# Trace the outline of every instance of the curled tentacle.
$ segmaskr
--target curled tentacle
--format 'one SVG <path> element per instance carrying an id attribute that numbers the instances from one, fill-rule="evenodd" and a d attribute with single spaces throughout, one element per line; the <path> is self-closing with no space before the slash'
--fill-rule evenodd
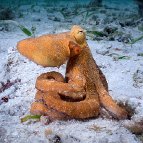
<path id="1" fill-rule="evenodd" d="M 58 111 L 66 114 L 72 118 L 80 119 L 84 119 L 92 117 L 97 117 L 99 113 L 99 104 L 96 99 L 94 95 L 93 97 L 91 94 L 90 98 L 86 98 L 85 100 L 77 102 L 69 102 L 65 101 L 60 98 L 60 95 L 56 95 L 53 93 L 45 93 L 43 97 L 44 103 L 50 107 L 56 109 Z"/>
<path id="2" fill-rule="evenodd" d="M 56 120 L 63 120 L 72 119 L 70 117 L 65 114 L 54 109 L 50 108 L 42 103 L 40 102 L 33 102 L 31 106 L 31 108 L 30 113 L 34 115 L 41 115 L 48 116 L 49 120 L 49 122 Z"/>
<path id="3" fill-rule="evenodd" d="M 64 78 L 62 74 L 58 72 L 54 71 L 52 71 L 50 72 L 44 73 L 40 75 L 37 79 L 37 80 L 40 79 L 46 79 L 50 81 L 64 82 Z"/>
<path id="4" fill-rule="evenodd" d="M 37 79 L 36 84 L 36 88 L 41 91 L 43 92 L 47 92 L 52 91 L 56 92 L 60 94 L 66 98 L 68 98 L 74 101 L 78 100 L 79 101 L 84 99 L 85 98 L 85 94 L 82 92 L 83 93 L 82 95 L 80 91 L 83 90 L 77 86 L 72 85 L 74 84 L 65 83 L 64 80 L 63 76 L 60 73 L 56 72 L 52 71 L 54 72 L 48 72 L 40 75 Z"/>
<path id="5" fill-rule="evenodd" d="M 36 94 L 35 99 L 39 101 L 39 100 L 43 102 L 34 102 L 31 107 L 31 113 L 34 114 L 46 115 L 50 116 L 50 114 L 53 119 L 57 119 L 57 117 L 55 115 L 54 116 L 50 113 L 52 108 L 53 114 L 54 114 L 55 114 L 61 118 L 65 119 L 65 116 L 72 118 L 80 119 L 84 119 L 92 117 L 97 117 L 99 113 L 99 103 L 98 103 L 95 95 L 91 95 L 93 94 L 86 96 L 89 97 L 84 99 L 84 100 L 77 102 L 68 102 L 61 99 L 60 95 L 55 92 L 52 91 L 45 93 L 38 91 Z"/>
<path id="6" fill-rule="evenodd" d="M 58 110 L 55 109 L 50 107 L 45 104 L 44 105 L 43 98 L 45 94 L 46 93 L 40 92 L 42 91 L 37 91 L 35 98 L 36 101 L 31 104 L 31 106 L 30 113 L 36 115 L 41 115 L 48 116 L 49 120 L 53 121 L 56 120 L 65 120 L 70 119 L 72 118 L 63 113 L 58 111 Z M 55 95 L 58 93 L 56 92 L 49 92 L 50 95 L 51 93 Z"/>
<path id="7" fill-rule="evenodd" d="M 119 106 L 112 98 L 109 94 L 108 89 L 108 85 L 104 75 L 97 65 L 93 58 L 89 48 L 88 46 L 85 46 L 82 50 L 81 54 L 75 58 L 70 58 L 70 59 L 67 66 L 67 72 L 70 78 L 71 77 L 75 77 L 72 75 L 81 75 L 86 78 L 86 92 L 89 91 L 91 91 L 95 93 L 97 92 L 99 98 L 99 102 L 102 107 L 106 108 L 106 110 L 110 112 L 113 117 L 119 119 L 123 119 L 127 118 L 127 111 Z"/>

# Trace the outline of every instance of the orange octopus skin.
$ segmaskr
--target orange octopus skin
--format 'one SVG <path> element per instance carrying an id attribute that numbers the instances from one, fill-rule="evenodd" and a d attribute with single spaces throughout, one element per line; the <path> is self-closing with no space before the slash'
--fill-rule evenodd
<path id="1" fill-rule="evenodd" d="M 78 36 L 78 33 L 79 29 L 77 29 L 73 27 L 70 32 L 68 32 L 57 34 L 49 34 L 34 38 L 28 38 L 18 42 L 17 47 L 18 50 L 21 54 L 29 59 L 34 62 L 44 67 L 58 67 L 65 63 L 68 59 L 69 57 L 79 53 L 78 49 L 76 52 L 78 53 L 73 52 L 73 50 L 72 49 L 70 54 L 70 52 L 69 45 L 74 43 L 78 44 L 78 43 L 73 35 L 73 31 L 77 33 Z M 80 45 L 80 40 L 79 43 Z"/>
<path id="2" fill-rule="evenodd" d="M 37 81 L 45 80 L 45 82 L 40 85 L 39 88 L 43 87 L 43 85 L 45 85 L 45 90 L 42 89 L 42 91 L 46 92 L 44 91 L 46 90 L 47 93 L 43 93 L 39 91 L 37 93 L 35 97 L 36 101 L 39 100 L 43 100 L 43 106 L 45 107 L 44 103 L 52 108 L 56 109 L 59 113 L 59 115 L 61 115 L 60 113 L 63 113 L 69 116 L 70 118 L 83 119 L 91 117 L 96 117 L 99 113 L 99 100 L 97 99 L 96 90 L 95 92 L 92 96 L 92 94 L 87 92 L 88 95 L 85 100 L 82 99 L 86 98 L 78 95 L 77 92 L 72 92 L 76 94 L 72 94 L 69 92 L 69 102 L 67 102 L 67 96 L 65 91 L 69 91 L 68 90 L 64 88 L 64 87 L 68 88 L 65 85 L 65 84 L 70 85 L 67 83 L 62 83 L 64 82 L 63 78 L 61 74 L 56 72 L 49 72 L 44 74 L 43 74 L 38 77 Z M 48 107 L 46 111 L 45 108 L 35 108 L 32 103 L 31 111 L 32 115 L 34 112 L 34 114 L 40 111 L 41 114 L 45 115 L 50 110 Z M 60 89 L 63 89 L 64 92 L 63 93 L 64 98 L 61 98 L 61 95 L 57 93 L 60 93 Z M 52 84 L 49 86 L 48 87 L 46 83 L 49 83 L 50 77 L 52 81 Z M 107 86 L 107 84 L 104 77 L 103 78 L 102 73 L 101 71 L 101 75 Z M 82 95 L 84 95 L 82 91 L 78 92 Z M 35 105 L 36 104 L 40 105 L 37 102 L 33 104 Z M 74 102 L 71 102 L 70 98 L 71 100 L 72 98 Z M 52 116 L 53 120 L 54 119 L 56 118 Z M 63 120 L 65 120 L 65 117 L 63 117 Z M 79 79 L 77 78 L 78 79 L 74 79 L 75 81 Z M 72 60 L 69 62 L 72 62 L 74 64 Z M 74 56 L 73 61 L 75 58 Z M 54 83 L 57 82 L 57 84 Z M 58 87 L 57 85 L 58 83 Z M 50 116 L 49 114 L 48 116 Z M 60 88 L 61 87 L 63 88 Z M 78 101 L 80 102 L 77 102 Z M 40 104 L 41 105 L 41 102 Z"/>
<path id="3" fill-rule="evenodd" d="M 96 100 L 95 96 L 94 95 L 89 99 L 84 100 L 79 102 L 70 102 L 64 101 L 64 100 L 60 98 L 59 94 L 55 92 L 49 92 L 43 93 L 39 91 L 38 91 L 36 95 L 36 100 L 38 99 L 43 100 L 43 104 L 42 102 L 36 102 L 32 103 L 31 107 L 31 111 L 29 111 L 33 114 L 47 115 L 48 116 L 54 120 L 58 120 L 57 119 L 55 115 L 56 114 L 58 118 L 59 115 L 62 120 L 75 118 L 76 119 L 83 119 L 91 117 L 95 117 L 96 116 L 99 114 L 99 104 Z M 48 113 L 51 112 L 51 109 L 55 110 L 56 111 L 51 114 Z M 56 103 L 56 109 L 54 106 Z M 47 103 L 48 100 L 48 105 Z M 57 107 L 58 105 L 58 109 Z"/>
<path id="4" fill-rule="evenodd" d="M 72 41 L 70 41 L 68 47 L 69 45 L 70 51 L 70 57 L 73 57 L 80 54 L 81 52 L 81 47 L 77 44 Z"/>
<path id="5" fill-rule="evenodd" d="M 86 83 L 82 84 L 84 88 L 86 93 L 86 97 L 84 100 L 77 102 L 69 102 L 62 100 L 59 94 L 50 95 L 46 93 L 44 95 L 43 99 L 46 105 L 47 105 L 55 109 L 60 112 L 62 112 L 73 118 L 82 119 L 88 118 L 90 117 L 94 117 L 98 116 L 99 112 L 99 104 L 104 107 L 109 111 L 111 112 L 113 117 L 119 119 L 123 119 L 127 118 L 127 112 L 116 104 L 114 100 L 109 95 L 107 89 L 107 85 L 106 81 L 104 77 L 100 72 L 101 72 L 97 66 L 92 56 L 88 47 L 85 47 L 80 55 L 75 58 L 70 58 L 70 59 L 67 65 L 67 69 L 68 79 L 70 84 L 79 83 L 79 76 L 86 79 Z M 50 86 L 52 89 L 52 85 L 47 87 L 49 90 Z M 59 89 L 60 91 L 59 85 L 57 89 L 55 90 Z M 58 84 L 62 86 L 62 83 Z M 53 85 L 55 88 L 54 84 L 53 82 Z M 73 79 L 72 80 L 72 81 L 69 80 Z"/>
<path id="6" fill-rule="evenodd" d="M 83 119 L 91 117 L 96 117 L 99 113 L 99 104 L 96 100 L 95 96 L 93 95 L 90 96 L 90 99 L 83 100 L 78 102 L 68 102 L 63 100 L 57 92 L 47 92 L 43 93 L 39 91 L 38 91 L 35 98 L 36 100 L 36 102 L 32 103 L 30 112 L 33 114 L 40 115 L 46 115 L 53 119 L 53 120 L 57 120 L 57 117 L 61 116 L 60 117 L 62 120 L 75 118 L 78 119 Z M 51 109 L 56 110 L 51 114 L 48 113 L 51 112 Z M 56 108 L 53 106 L 56 105 Z M 43 99 L 43 103 L 42 101 Z M 56 113 L 56 117 L 55 115 Z"/>
<path id="7" fill-rule="evenodd" d="M 22 54 L 22 52 L 30 59 L 39 64 L 45 66 L 59 66 L 67 59 L 65 55 L 66 55 L 70 58 L 67 65 L 66 74 L 66 78 L 64 82 L 56 79 L 54 75 L 49 78 L 45 78 L 45 75 L 41 75 L 37 80 L 36 84 L 36 88 L 43 92 L 39 92 L 39 99 L 42 99 L 42 103 L 47 109 L 45 112 L 45 108 L 41 108 L 41 104 L 35 110 L 40 110 L 41 115 L 43 113 L 47 114 L 49 110 L 50 117 L 56 119 L 56 116 L 52 115 L 51 109 L 57 111 L 57 119 L 59 114 L 61 115 L 59 119 L 64 119 L 66 115 L 71 118 L 82 119 L 93 117 L 97 117 L 100 111 L 100 107 L 103 107 L 111 113 L 113 117 L 119 119 L 123 119 L 127 118 L 127 112 L 124 108 L 119 107 L 109 94 L 108 91 L 108 86 L 105 78 L 101 71 L 98 67 L 93 58 L 89 48 L 86 42 L 85 34 L 83 29 L 78 26 L 73 26 L 70 32 L 54 35 L 45 35 L 40 37 L 35 40 L 33 39 L 29 39 L 31 46 L 34 49 L 31 53 L 28 50 L 28 52 L 24 50 L 27 44 L 28 44 L 27 40 L 18 48 L 24 46 L 23 50 L 19 50 Z M 57 51 L 49 51 L 49 45 L 59 46 L 61 57 L 58 61 L 54 56 Z M 45 42 L 49 37 L 53 40 L 53 43 L 49 43 Z M 72 55 L 72 50 L 77 48 L 79 46 L 82 48 L 79 50 L 75 50 Z M 34 113 L 34 105 L 31 106 L 31 112 Z M 47 61 L 53 56 L 54 57 L 51 61 Z M 62 37 L 59 41 L 58 37 Z M 49 72 L 45 74 L 49 76 Z M 31 55 L 28 57 L 28 56 L 29 52 Z M 76 54 L 76 52 L 81 54 Z M 35 56 L 35 59 L 32 57 Z M 65 49 L 61 48 L 65 47 Z M 48 54 L 48 58 L 46 57 Z"/>
<path id="8" fill-rule="evenodd" d="M 29 38 L 21 41 L 17 44 L 17 48 L 18 50 L 21 54 L 29 59 L 34 62 L 45 67 L 56 67 L 62 65 L 67 60 L 68 60 L 70 53 L 70 51 L 68 47 L 69 42 L 71 39 L 69 40 L 65 39 L 65 34 L 66 34 L 67 34 L 67 38 L 68 37 L 68 33 L 67 33 L 63 34 L 51 35 L 45 35 L 35 38 Z M 64 41 L 64 45 L 63 43 Z"/>
<path id="9" fill-rule="evenodd" d="M 41 115 L 48 116 L 49 122 L 56 120 L 66 120 L 70 118 L 66 115 L 55 110 L 51 108 L 48 108 L 47 106 L 40 102 L 33 102 L 31 106 L 31 108 L 30 112 L 34 115 Z"/>
<path id="10" fill-rule="evenodd" d="M 66 83 L 64 80 L 64 78 L 60 73 L 52 71 L 53 72 L 50 72 L 42 74 L 37 78 L 36 83 L 36 87 L 39 91 L 44 92 L 50 92 L 52 91 L 58 93 L 62 96 L 66 97 L 68 100 L 68 98 L 72 100 L 73 99 L 74 101 L 81 100 L 84 98 L 85 98 L 84 89 L 80 87 L 75 84 L 70 84 L 70 82 Z"/>
<path id="11" fill-rule="evenodd" d="M 57 94 L 52 95 L 47 93 L 47 95 L 45 92 L 43 99 L 45 104 L 51 107 L 52 108 L 56 109 L 58 111 L 63 113 L 67 115 L 71 118 L 80 119 L 84 119 L 93 117 L 97 117 L 99 113 L 99 103 L 96 98 L 95 95 L 90 94 L 89 93 L 88 98 L 87 98 L 81 101 L 77 102 L 70 102 L 64 101 L 64 100 L 60 98 L 59 94 L 55 95 Z"/>
<path id="12" fill-rule="evenodd" d="M 91 53 L 87 45 L 81 54 L 78 56 L 84 57 L 84 59 L 78 63 L 77 64 L 77 65 L 81 65 L 85 64 L 84 65 L 82 70 L 87 73 L 84 75 L 86 76 L 91 76 L 88 78 L 92 78 L 93 81 L 95 85 L 96 92 L 98 93 L 100 105 L 110 112 L 114 118 L 119 119 L 126 119 L 128 114 L 126 110 L 118 106 L 116 103 L 109 94 L 107 90 L 107 87 L 105 82 L 103 82 L 100 72 L 98 67 L 94 59 L 93 58 Z M 87 80 L 87 84 L 88 82 L 89 81 L 91 80 Z M 91 88 L 91 84 L 89 87 Z M 86 60 L 86 64 L 85 62 Z M 86 70 L 87 69 L 89 70 Z"/>

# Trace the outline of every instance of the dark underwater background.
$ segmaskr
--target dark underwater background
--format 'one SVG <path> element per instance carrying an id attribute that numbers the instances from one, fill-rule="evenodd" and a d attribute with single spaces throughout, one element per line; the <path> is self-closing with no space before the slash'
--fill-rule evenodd
<path id="1" fill-rule="evenodd" d="M 34 5 L 38 5 L 42 7 L 44 6 L 51 7 L 49 6 L 58 7 L 64 7 L 66 8 L 75 6 L 73 7 L 104 7 L 108 6 L 105 4 L 110 4 L 110 8 L 119 9 L 128 7 L 132 8 L 131 7 L 134 9 L 135 7 L 136 9 L 137 10 L 139 15 L 143 15 L 143 0 L 0 0 L 0 14 L 2 13 L 3 9 L 7 8 L 12 9 L 16 12 L 14 13 L 18 12 L 18 8 L 21 6 L 27 5 L 28 8 L 28 5 L 32 5 L 34 8 Z M 2 20 L 5 18 L 0 17 L 0 20 Z"/>
<path id="2" fill-rule="evenodd" d="M 82 27 L 89 27 L 89 25 L 95 27 L 104 27 L 101 25 L 115 23 L 120 26 L 122 27 L 131 26 L 139 26 L 140 31 L 141 30 L 143 29 L 142 19 L 143 15 L 143 0 L 0 0 L 0 27 L 2 27 L 0 30 L 10 30 L 12 26 L 12 23 L 9 27 L 9 24 L 6 25 L 6 23 L 10 23 L 12 21 L 2 21 L 5 20 L 12 20 L 20 23 L 14 24 L 18 26 L 18 27 L 23 26 L 24 26 L 25 29 L 27 26 L 34 29 L 35 30 L 32 26 L 25 24 L 23 25 L 22 23 L 29 21 L 41 22 L 42 21 L 46 22 L 46 18 L 54 21 L 55 22 L 64 22 L 68 29 L 69 29 L 71 25 L 75 24 L 80 25 L 85 25 Z M 101 37 L 101 35 L 96 33 L 96 36 Z M 90 30 L 94 30 L 94 28 L 90 28 Z M 22 28 L 20 29 L 24 32 Z M 68 22 L 68 24 L 65 23 Z M 56 15 L 51 15 L 54 14 Z"/>
<path id="3" fill-rule="evenodd" d="M 138 37 L 138 34 L 132 33 L 132 32 L 124 34 L 123 29 L 133 29 L 137 28 L 141 33 L 143 30 L 143 0 L 20 0 L 0 0 L 0 31 L 4 31 L 7 32 L 12 31 L 16 31 L 20 28 L 21 31 L 28 36 L 37 36 L 37 34 L 42 34 L 47 32 L 44 29 L 47 29 L 48 33 L 54 33 L 58 32 L 57 30 L 61 31 L 62 27 L 65 29 L 70 29 L 72 25 L 80 25 L 87 30 L 87 35 L 93 40 L 107 40 L 112 41 L 116 40 L 122 42 L 128 43 L 134 40 L 134 35 Z M 53 21 L 53 25 L 54 31 L 50 26 Z M 121 31 L 116 30 L 121 28 Z M 54 23 L 56 24 L 54 27 Z"/>

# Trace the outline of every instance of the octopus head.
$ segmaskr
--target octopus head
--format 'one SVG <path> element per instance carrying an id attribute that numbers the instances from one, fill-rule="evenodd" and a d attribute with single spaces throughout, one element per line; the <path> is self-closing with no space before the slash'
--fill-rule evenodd
<path id="1" fill-rule="evenodd" d="M 71 30 L 70 33 L 70 35 L 74 38 L 76 42 L 80 45 L 84 44 L 86 40 L 86 36 L 85 32 L 80 26 L 76 25 L 74 25 Z"/>

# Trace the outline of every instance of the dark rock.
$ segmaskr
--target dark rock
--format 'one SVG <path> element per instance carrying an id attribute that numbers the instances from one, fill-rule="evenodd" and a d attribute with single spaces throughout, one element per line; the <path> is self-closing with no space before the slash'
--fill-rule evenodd
<path id="1" fill-rule="evenodd" d="M 52 135 L 54 136 L 50 136 L 49 141 L 49 143 L 62 143 L 61 138 L 57 135 Z"/>
<path id="2" fill-rule="evenodd" d="M 115 41 L 115 38 L 114 37 L 110 37 L 109 40 L 111 41 Z"/>
<path id="3" fill-rule="evenodd" d="M 1 99 L 2 100 L 5 102 L 8 102 L 9 98 L 6 96 Z"/>
<path id="4" fill-rule="evenodd" d="M 132 26 L 133 24 L 133 22 L 131 21 L 125 21 L 125 26 Z"/>
<path id="5" fill-rule="evenodd" d="M 117 38 L 118 43 L 119 42 L 128 43 L 130 42 L 130 38 L 129 38 L 125 36 L 121 36 Z"/>
<path id="6" fill-rule="evenodd" d="M 112 34 L 116 31 L 117 31 L 118 28 L 116 27 L 105 27 L 104 30 L 104 32 L 108 34 L 108 35 L 111 34 Z"/>
<path id="7" fill-rule="evenodd" d="M 15 16 L 14 17 L 14 12 L 9 8 L 1 8 L 0 11 L 0 20 L 12 20 Z"/>
<path id="8" fill-rule="evenodd" d="M 129 20 L 124 21 L 126 22 L 119 22 L 120 26 L 122 27 L 126 27 L 133 26 L 133 27 L 137 26 L 138 23 L 134 21 L 136 20 L 133 19 L 129 19 Z"/>
<path id="9" fill-rule="evenodd" d="M 94 15 L 90 18 L 95 21 L 98 19 L 98 16 Z"/>
<path id="10" fill-rule="evenodd" d="M 100 13 L 105 14 L 106 14 L 107 11 L 103 9 L 104 10 L 100 10 Z"/>
<path id="11" fill-rule="evenodd" d="M 136 1 L 138 5 L 138 14 L 141 16 L 143 16 L 143 0 L 136 0 Z"/>
<path id="12" fill-rule="evenodd" d="M 0 29 L 0 31 L 3 31 L 4 29 L 5 28 L 1 26 Z"/>
<path id="13" fill-rule="evenodd" d="M 97 7 L 98 5 L 98 7 L 102 6 L 102 0 L 91 0 L 89 4 L 89 6 Z"/>
<path id="14" fill-rule="evenodd" d="M 143 85 L 143 71 L 141 70 L 137 70 L 133 75 L 134 85 L 133 83 L 134 87 L 138 88 L 136 87 L 142 87 Z"/>

